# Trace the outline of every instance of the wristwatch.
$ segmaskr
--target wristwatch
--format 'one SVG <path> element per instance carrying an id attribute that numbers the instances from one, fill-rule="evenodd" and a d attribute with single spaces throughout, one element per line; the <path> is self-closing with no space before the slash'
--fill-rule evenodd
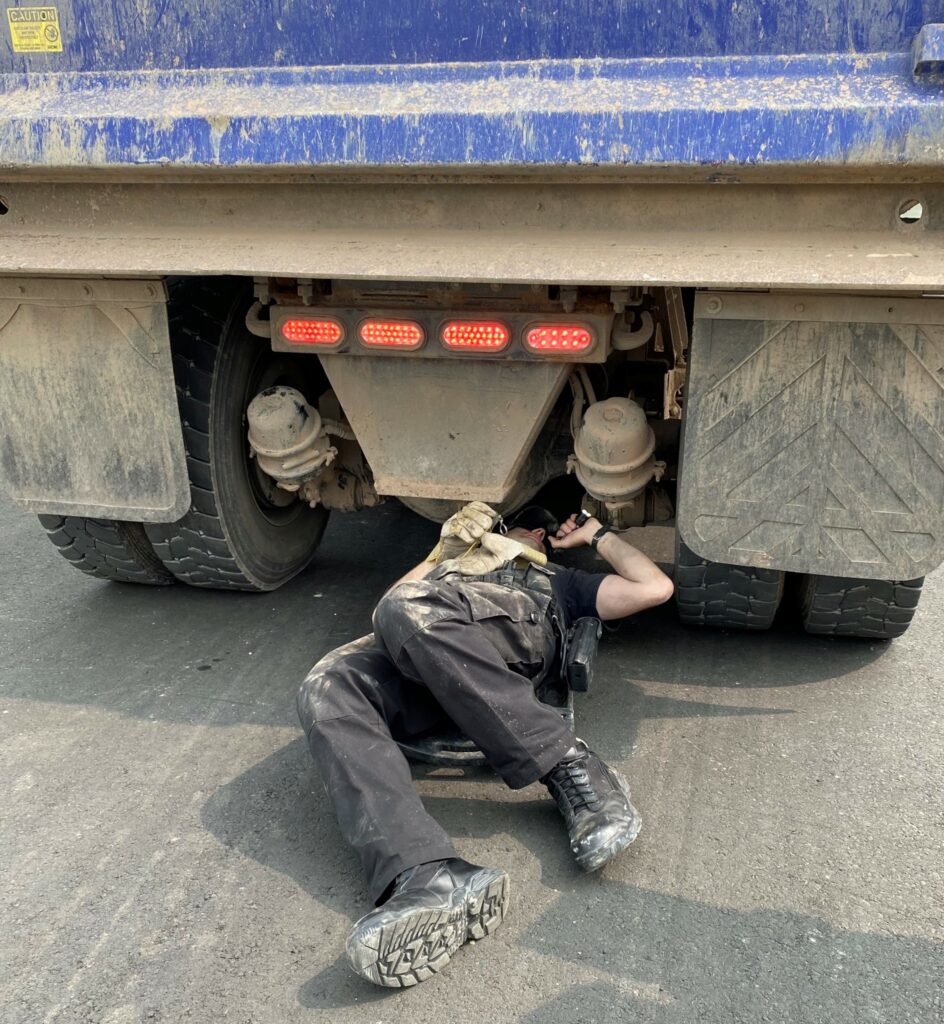
<path id="1" fill-rule="evenodd" d="M 596 551 L 600 540 L 608 533 L 613 532 L 613 527 L 607 524 L 601 526 L 599 530 L 594 534 L 589 543 L 592 549 Z"/>

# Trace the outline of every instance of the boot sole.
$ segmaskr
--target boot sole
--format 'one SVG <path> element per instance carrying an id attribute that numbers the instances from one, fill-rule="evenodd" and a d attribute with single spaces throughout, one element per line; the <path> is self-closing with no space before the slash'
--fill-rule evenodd
<path id="1" fill-rule="evenodd" d="M 509 878 L 502 870 L 485 869 L 474 874 L 463 889 L 464 897 L 458 905 L 445 909 L 405 909 L 377 925 L 372 923 L 363 928 L 357 923 L 347 941 L 346 950 L 349 961 L 356 974 L 375 984 L 395 988 L 411 987 L 431 977 L 448 964 L 455 953 L 466 941 L 482 939 L 490 934 L 503 922 L 509 897 Z"/>
<path id="2" fill-rule="evenodd" d="M 600 869 L 610 860 L 626 849 L 638 836 L 641 829 L 642 821 L 641 816 L 632 803 L 630 797 L 630 790 L 628 782 L 622 774 L 611 768 L 619 786 L 626 800 L 632 816 L 630 823 L 624 831 L 614 836 L 612 840 L 593 852 L 582 856 L 574 850 L 577 865 L 584 871 L 589 873 Z"/>

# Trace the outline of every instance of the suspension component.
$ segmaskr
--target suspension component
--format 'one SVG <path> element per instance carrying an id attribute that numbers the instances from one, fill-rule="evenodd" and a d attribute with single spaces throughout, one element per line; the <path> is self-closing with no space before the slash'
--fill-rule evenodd
<path id="1" fill-rule="evenodd" d="M 573 471 L 591 498 L 596 500 L 608 521 L 619 526 L 641 524 L 646 517 L 646 489 L 650 482 L 661 478 L 665 465 L 654 458 L 655 437 L 641 406 L 629 398 L 617 397 L 589 404 L 575 438 L 574 453 L 568 461 L 568 472 Z"/>
<path id="2" fill-rule="evenodd" d="M 248 439 L 261 471 L 273 479 L 279 488 L 293 493 L 313 507 L 318 505 L 352 511 L 378 504 L 381 500 L 374 488 L 371 475 L 352 429 L 337 418 L 324 418 L 298 390 L 283 385 L 264 390 L 253 399 L 246 412 L 249 425 Z"/>
<path id="3" fill-rule="evenodd" d="M 275 480 L 280 488 L 289 491 L 298 491 L 301 485 L 314 477 L 336 457 L 337 449 L 331 445 L 319 414 L 295 388 L 279 386 L 265 389 L 253 399 L 246 412 L 249 425 L 248 440 L 262 470 Z"/>

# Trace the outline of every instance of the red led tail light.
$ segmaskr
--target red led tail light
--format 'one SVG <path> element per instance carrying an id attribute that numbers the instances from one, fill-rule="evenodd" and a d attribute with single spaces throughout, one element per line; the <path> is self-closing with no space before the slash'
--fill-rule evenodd
<path id="1" fill-rule="evenodd" d="M 592 347 L 594 339 L 590 330 L 584 326 L 575 324 L 536 324 L 526 331 L 524 342 L 527 349 L 541 354 L 572 353 L 586 352 Z"/>
<path id="2" fill-rule="evenodd" d="M 331 319 L 310 319 L 293 318 L 284 321 L 281 325 L 281 333 L 284 339 L 295 344 L 304 344 L 334 346 L 338 344 L 343 339 L 344 331 L 342 326 L 338 321 Z"/>
<path id="3" fill-rule="evenodd" d="M 421 325 L 413 321 L 376 319 L 371 318 L 362 322 L 359 328 L 359 338 L 365 346 L 411 350 L 419 348 L 424 340 L 424 332 Z"/>
<path id="4" fill-rule="evenodd" d="M 497 321 L 450 321 L 442 326 L 441 336 L 445 346 L 453 350 L 499 352 L 509 344 L 510 332 L 506 325 Z"/>

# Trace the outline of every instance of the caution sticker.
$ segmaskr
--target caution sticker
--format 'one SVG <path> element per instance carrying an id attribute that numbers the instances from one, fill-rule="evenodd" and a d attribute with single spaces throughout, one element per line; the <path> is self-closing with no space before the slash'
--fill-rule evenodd
<path id="1" fill-rule="evenodd" d="M 57 7 L 15 7 L 7 9 L 8 20 L 13 50 L 18 53 L 61 52 L 62 46 Z"/>

